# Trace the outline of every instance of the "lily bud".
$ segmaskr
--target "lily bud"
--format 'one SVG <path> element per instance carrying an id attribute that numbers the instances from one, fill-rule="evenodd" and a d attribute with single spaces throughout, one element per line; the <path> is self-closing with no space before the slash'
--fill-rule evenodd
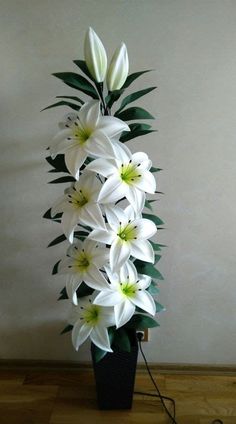
<path id="1" fill-rule="evenodd" d="M 123 85 L 127 77 L 129 69 L 129 63 L 127 50 L 126 45 L 122 42 L 121 46 L 116 49 L 110 63 L 107 75 L 107 81 L 108 91 L 112 91 L 120 89 Z"/>
<path id="2" fill-rule="evenodd" d="M 100 39 L 92 28 L 90 27 L 87 31 L 85 38 L 84 45 L 84 53 L 85 61 L 90 73 L 96 81 L 99 83 L 104 81 L 107 69 L 107 58 L 105 49 Z"/>

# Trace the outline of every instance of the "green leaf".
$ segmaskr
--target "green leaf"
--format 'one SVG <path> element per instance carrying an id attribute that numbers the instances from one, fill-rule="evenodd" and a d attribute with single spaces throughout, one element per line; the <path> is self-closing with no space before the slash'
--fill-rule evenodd
<path id="1" fill-rule="evenodd" d="M 154 296 L 155 295 L 159 294 L 160 291 L 158 287 L 157 287 L 155 282 L 153 280 L 150 285 L 147 289 L 147 290 L 150 294 Z"/>
<path id="2" fill-rule="evenodd" d="M 151 203 L 158 201 L 156 200 L 158 199 L 148 200 L 146 198 L 145 203 L 145 207 L 151 210 L 152 212 L 152 208 Z"/>
<path id="3" fill-rule="evenodd" d="M 137 330 L 144 330 L 147 328 L 153 328 L 159 326 L 158 322 L 152 318 L 146 315 L 140 314 L 135 314 L 125 326 L 125 327 L 129 328 L 133 328 Z"/>
<path id="4" fill-rule="evenodd" d="M 65 163 L 64 154 L 58 154 L 54 159 L 50 156 L 46 157 L 46 161 L 54 168 L 54 172 L 58 172 L 69 173 L 68 169 L 67 168 Z"/>
<path id="5" fill-rule="evenodd" d="M 70 176 L 63 176 L 65 177 L 61 177 L 57 179 L 50 181 L 49 184 L 56 184 L 61 183 L 74 182 L 76 181 L 74 177 Z"/>
<path id="6" fill-rule="evenodd" d="M 81 91 L 94 99 L 98 99 L 99 97 L 94 87 L 93 86 L 87 79 L 80 75 L 72 72 L 64 72 L 60 73 L 56 73 L 52 74 L 52 75 L 61 80 L 67 85 L 73 88 Z"/>
<path id="7" fill-rule="evenodd" d="M 160 261 L 161 257 L 161 255 L 155 255 L 154 264 L 156 264 Z"/>
<path id="8" fill-rule="evenodd" d="M 151 244 L 155 252 L 156 251 L 161 251 L 162 247 L 166 247 L 165 245 L 156 243 L 152 241 L 149 240 L 149 241 Z"/>
<path id="9" fill-rule="evenodd" d="M 150 87 L 145 89 L 144 89 L 131 94 L 127 96 L 123 99 L 120 107 L 117 111 L 116 113 L 118 113 L 126 106 L 136 100 L 152 91 L 158 87 Z"/>
<path id="10" fill-rule="evenodd" d="M 117 348 L 122 351 L 130 352 L 131 350 L 131 346 L 129 337 L 125 329 L 123 328 L 119 328 L 121 329 L 116 330 L 114 334 L 113 346 L 116 348 Z"/>
<path id="11" fill-rule="evenodd" d="M 95 290 L 89 287 L 83 282 L 82 283 L 77 290 L 76 293 L 79 298 L 86 296 L 87 296 L 91 295 L 94 291 Z"/>
<path id="12" fill-rule="evenodd" d="M 68 325 L 62 330 L 60 334 L 62 335 L 68 332 L 72 331 L 73 327 L 73 325 L 69 325 L 71 324 Z"/>
<path id="13" fill-rule="evenodd" d="M 59 264 L 61 261 L 60 259 L 53 267 L 52 274 L 53 275 L 57 274 L 58 272 L 58 268 Z"/>
<path id="14" fill-rule="evenodd" d="M 156 307 L 156 313 L 158 313 L 166 310 L 166 308 L 155 300 L 154 300 Z"/>
<path id="15" fill-rule="evenodd" d="M 162 171 L 162 169 L 160 168 L 151 167 L 150 172 L 152 172 L 153 173 Z"/>
<path id="16" fill-rule="evenodd" d="M 154 71 L 152 70 L 143 70 L 145 71 L 141 71 L 133 73 L 129 75 L 128 76 L 125 82 L 122 87 L 122 89 L 124 89 L 130 86 L 132 83 L 133 82 L 142 75 L 148 72 Z"/>
<path id="17" fill-rule="evenodd" d="M 62 213 L 60 213 L 56 214 L 53 218 L 51 215 L 51 208 L 47 210 L 43 216 L 43 218 L 48 219 L 49 219 L 55 222 L 59 222 L 60 224 L 61 220 L 62 219 L 60 219 L 62 215 Z"/>
<path id="18" fill-rule="evenodd" d="M 86 238 L 88 236 L 88 232 L 82 231 L 75 231 L 74 233 L 74 237 L 81 240 L 85 240 L 83 239 Z"/>
<path id="19" fill-rule="evenodd" d="M 153 222 L 154 222 L 155 225 L 158 226 L 164 225 L 164 223 L 160 218 L 155 215 L 151 214 L 144 213 L 142 214 L 143 218 L 151 220 Z"/>
<path id="20" fill-rule="evenodd" d="M 67 106 L 73 109 L 74 110 L 78 111 L 80 110 L 80 106 L 70 102 L 66 101 L 60 101 L 58 102 L 57 102 L 42 109 L 41 111 L 44 111 L 48 109 L 60 106 Z"/>
<path id="21" fill-rule="evenodd" d="M 83 60 L 73 60 L 73 61 L 80 69 L 80 70 L 94 82 L 95 82 L 94 78 L 93 77 L 90 73 L 85 61 Z"/>
<path id="22" fill-rule="evenodd" d="M 118 90 L 116 90 L 112 92 L 109 92 L 105 99 L 106 106 L 110 109 L 113 105 L 120 97 L 123 94 L 124 90 L 122 89 Z"/>
<path id="23" fill-rule="evenodd" d="M 61 235 L 56 238 L 51 242 L 49 243 L 48 247 L 51 247 L 56 245 L 66 240 L 66 236 L 63 234 Z"/>
<path id="24" fill-rule="evenodd" d="M 130 130 L 133 131 L 140 131 L 147 130 L 151 129 L 151 125 L 146 123 L 130 123 L 129 126 Z"/>
<path id="25" fill-rule="evenodd" d="M 135 267 L 136 266 L 138 273 L 144 274 L 149 276 L 155 279 L 162 280 L 164 280 L 164 278 L 160 272 L 151 264 L 140 260 L 135 260 L 134 263 Z"/>
<path id="26" fill-rule="evenodd" d="M 69 299 L 66 289 L 66 287 L 65 287 L 61 290 L 59 298 L 58 299 L 58 300 L 62 300 Z"/>
<path id="27" fill-rule="evenodd" d="M 126 109 L 119 113 L 115 113 L 115 115 L 114 116 L 124 121 L 128 121 L 138 119 L 155 119 L 149 112 L 144 109 L 140 107 L 131 107 L 127 109 Z"/>
<path id="28" fill-rule="evenodd" d="M 156 130 L 142 130 L 138 131 L 135 131 L 122 133 L 122 136 L 120 137 L 120 141 L 124 143 L 134 138 L 136 138 L 140 136 L 146 135 L 153 132 L 156 132 Z"/>
<path id="29" fill-rule="evenodd" d="M 84 103 L 84 101 L 78 97 L 76 96 L 56 96 L 56 98 L 68 99 L 76 101 L 80 103 L 81 103 L 82 106 Z"/>

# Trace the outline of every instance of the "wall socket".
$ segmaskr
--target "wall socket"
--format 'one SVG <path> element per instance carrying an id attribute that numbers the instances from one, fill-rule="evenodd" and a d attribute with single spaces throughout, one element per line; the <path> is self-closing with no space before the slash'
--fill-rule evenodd
<path id="1" fill-rule="evenodd" d="M 149 329 L 147 328 L 148 329 L 142 330 L 137 331 L 137 332 L 142 334 L 142 338 L 141 342 L 148 342 L 149 340 Z"/>

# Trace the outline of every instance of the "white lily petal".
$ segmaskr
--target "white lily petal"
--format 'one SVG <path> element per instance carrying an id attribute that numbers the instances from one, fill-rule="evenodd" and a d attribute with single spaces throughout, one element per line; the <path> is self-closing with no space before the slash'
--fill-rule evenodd
<path id="1" fill-rule="evenodd" d="M 99 129 L 103 130 L 110 139 L 117 138 L 118 138 L 123 131 L 130 131 L 130 129 L 128 125 L 123 121 L 118 118 L 111 116 L 102 116 L 100 120 L 98 126 Z"/>
<path id="2" fill-rule="evenodd" d="M 150 276 L 143 274 L 139 274 L 139 278 L 140 278 L 139 282 L 137 283 L 137 287 L 143 290 L 149 287 L 151 283 L 152 279 Z"/>
<path id="3" fill-rule="evenodd" d="M 51 216 L 53 217 L 59 213 L 61 213 L 67 205 L 67 202 L 65 201 L 65 197 L 64 195 L 57 199 L 51 208 Z"/>
<path id="4" fill-rule="evenodd" d="M 114 310 L 116 323 L 116 327 L 119 328 L 121 327 L 129 321 L 134 314 L 135 312 L 135 306 L 128 300 L 125 301 L 121 303 L 114 306 Z"/>
<path id="5" fill-rule="evenodd" d="M 152 237 L 157 231 L 156 225 L 151 220 L 144 218 L 142 219 L 137 219 L 135 222 L 136 227 L 137 225 L 137 229 L 138 237 L 140 238 L 147 239 Z"/>
<path id="6" fill-rule="evenodd" d="M 96 297 L 94 300 L 94 304 L 96 304 L 104 306 L 113 306 L 121 302 L 122 301 L 122 297 L 120 293 L 118 292 L 113 292 L 113 291 L 108 289 L 108 290 L 101 291 Z"/>
<path id="7" fill-rule="evenodd" d="M 90 264 L 85 275 L 84 276 L 84 280 L 87 285 L 96 290 L 103 290 L 108 288 L 109 290 L 109 285 L 107 281 L 101 272 L 92 264 Z"/>
<path id="8" fill-rule="evenodd" d="M 79 219 L 78 216 L 78 212 L 73 212 L 75 211 L 67 212 L 67 211 L 63 213 L 62 218 L 62 225 L 63 231 L 70 243 L 73 243 L 73 238 L 74 230 L 77 225 Z"/>
<path id="9" fill-rule="evenodd" d="M 144 170 L 145 171 L 140 171 L 142 176 L 135 182 L 135 186 L 141 190 L 146 192 L 149 193 L 155 193 L 156 187 L 156 181 L 152 173 Z"/>
<path id="10" fill-rule="evenodd" d="M 123 241 L 122 242 L 120 238 L 117 238 L 112 244 L 110 250 L 110 266 L 112 271 L 116 271 L 117 270 L 126 262 L 130 255 L 130 249 L 131 251 L 130 243 L 128 242 Z"/>
<path id="11" fill-rule="evenodd" d="M 110 225 L 115 232 L 117 232 L 117 228 L 119 227 L 121 221 L 122 222 L 126 222 L 127 218 L 125 213 L 122 209 L 117 206 L 113 207 L 109 206 L 105 206 L 104 208 L 106 215 L 108 221 Z"/>
<path id="12" fill-rule="evenodd" d="M 90 203 L 83 205 L 83 208 L 81 208 L 80 217 L 81 222 L 85 224 L 94 228 L 106 228 L 105 224 L 100 208 L 97 204 L 88 204 Z"/>
<path id="13" fill-rule="evenodd" d="M 80 177 L 79 182 L 76 182 L 75 185 L 76 190 L 79 191 L 81 188 L 84 192 L 89 194 L 89 198 L 90 202 L 92 200 L 96 201 L 98 196 L 98 192 L 100 191 L 101 187 L 101 183 L 94 173 L 87 171 L 87 166 L 86 169 L 85 169 Z"/>
<path id="14" fill-rule="evenodd" d="M 84 55 L 86 63 L 90 73 L 97 82 L 102 82 L 104 81 L 107 69 L 107 58 L 105 49 L 101 40 L 92 28 L 89 28 L 86 33 L 84 44 Z"/>
<path id="15" fill-rule="evenodd" d="M 116 286 L 119 281 L 118 274 L 111 271 L 111 268 L 107 266 L 104 267 L 104 268 L 111 283 L 111 285 L 115 285 Z"/>
<path id="16" fill-rule="evenodd" d="M 84 148 L 88 154 L 89 154 L 93 157 L 95 157 L 114 158 L 115 156 L 115 151 L 112 143 L 105 133 L 101 130 L 95 130 L 86 142 L 84 146 Z"/>
<path id="17" fill-rule="evenodd" d="M 95 159 L 87 165 L 86 169 L 93 172 L 99 173 L 99 174 L 105 176 L 103 177 L 107 177 L 117 172 L 117 170 L 112 160 L 99 159 Z"/>
<path id="18" fill-rule="evenodd" d="M 61 154 L 66 153 L 69 149 L 73 148 L 77 145 L 77 141 L 72 137 L 70 135 L 69 139 L 66 138 L 59 141 L 53 145 L 50 146 L 50 153 L 53 159 L 58 155 L 56 154 Z"/>
<path id="19" fill-rule="evenodd" d="M 116 149 L 116 157 L 117 167 L 120 167 L 122 163 L 126 163 L 129 162 L 130 159 L 132 159 L 132 154 L 130 150 L 127 146 L 127 145 L 123 143 L 118 140 L 115 140 L 114 142 Z"/>
<path id="20" fill-rule="evenodd" d="M 95 229 L 89 234 L 88 238 L 99 242 L 107 244 L 111 244 L 114 239 L 115 235 L 115 234 L 110 232 L 106 230 Z"/>
<path id="21" fill-rule="evenodd" d="M 128 276 L 129 283 L 130 282 L 136 282 L 138 278 L 138 276 L 136 268 L 133 263 L 129 260 L 121 267 L 120 272 L 120 281 L 126 281 Z"/>
<path id="22" fill-rule="evenodd" d="M 135 297 L 130 300 L 134 303 L 134 304 L 142 309 L 147 312 L 154 316 L 156 311 L 156 308 L 155 303 L 152 297 L 148 292 L 144 291 L 136 291 L 135 296 Z"/>
<path id="23" fill-rule="evenodd" d="M 66 151 L 65 156 L 65 162 L 68 169 L 73 176 L 78 180 L 79 178 L 79 174 L 80 168 L 84 162 L 87 156 L 87 155 L 81 147 L 78 144 L 74 147 L 73 147 Z"/>
<path id="24" fill-rule="evenodd" d="M 78 281 L 73 283 L 69 282 L 69 280 L 67 280 L 66 284 L 66 288 L 67 294 L 70 300 L 71 298 L 74 305 L 78 305 L 77 294 L 76 296 L 76 291 L 81 284 L 82 281 Z"/>
<path id="25" fill-rule="evenodd" d="M 72 332 L 72 342 L 74 346 L 74 347 L 77 351 L 79 348 L 83 343 L 89 336 L 92 331 L 93 328 L 85 323 L 81 326 L 81 322 L 79 320 L 74 326 Z"/>
<path id="26" fill-rule="evenodd" d="M 101 349 L 108 352 L 113 352 L 110 346 L 110 342 L 108 334 L 107 328 L 101 326 L 97 326 L 95 327 L 94 327 L 90 335 L 90 337 L 93 343 Z"/>
<path id="27" fill-rule="evenodd" d="M 77 251 L 82 249 L 82 242 L 79 240 L 78 240 L 72 245 L 70 245 L 66 252 L 68 256 L 71 256 L 69 257 L 73 258 L 77 257 L 78 253 L 79 252 Z"/>
<path id="28" fill-rule="evenodd" d="M 81 124 L 83 128 L 87 128 L 94 129 L 98 124 L 100 116 L 100 101 L 98 100 L 90 100 L 90 101 L 84 104 L 83 104 L 78 113 L 79 119 Z"/>
<path id="29" fill-rule="evenodd" d="M 144 170 L 149 170 L 152 164 L 147 154 L 143 152 L 136 152 L 132 155 L 132 159 L 134 163 L 139 164 L 139 169 Z"/>
<path id="30" fill-rule="evenodd" d="M 109 177 L 105 183 L 103 185 L 98 198 L 99 202 L 106 203 L 111 203 L 115 202 L 120 199 L 121 199 L 125 196 L 125 192 L 126 190 L 125 185 L 117 175 L 112 175 L 114 176 Z"/>
<path id="31" fill-rule="evenodd" d="M 132 206 L 136 213 L 140 214 L 144 206 L 145 202 L 145 194 L 146 193 L 142 192 L 134 187 L 127 187 L 126 196 L 127 199 Z"/>
<path id="32" fill-rule="evenodd" d="M 108 69 L 107 76 L 107 81 L 108 91 L 112 91 L 120 89 L 123 85 L 128 75 L 129 67 L 129 63 L 127 49 L 125 44 L 121 42 L 121 44 L 115 51 L 112 57 L 111 62 Z"/>
<path id="33" fill-rule="evenodd" d="M 131 255 L 138 259 L 142 260 L 147 262 L 154 263 L 154 259 L 155 257 L 154 252 L 152 246 L 149 241 L 145 240 L 136 240 L 132 242 L 131 247 Z"/>

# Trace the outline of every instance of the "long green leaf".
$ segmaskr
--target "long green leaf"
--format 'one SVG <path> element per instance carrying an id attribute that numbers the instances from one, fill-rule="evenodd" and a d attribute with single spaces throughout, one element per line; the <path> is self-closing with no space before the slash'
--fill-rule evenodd
<path id="1" fill-rule="evenodd" d="M 153 222 L 154 222 L 155 225 L 158 226 L 164 225 L 164 223 L 160 218 L 155 215 L 151 214 L 144 213 L 142 214 L 143 218 L 151 220 Z"/>
<path id="2" fill-rule="evenodd" d="M 118 113 L 126 106 L 136 100 L 152 91 L 158 87 L 150 87 L 133 93 L 127 96 L 122 100 L 120 108 L 118 109 L 116 113 Z"/>
<path id="3" fill-rule="evenodd" d="M 80 103 L 81 103 L 82 106 L 84 103 L 84 101 L 78 97 L 76 96 L 56 96 L 56 98 L 68 99 L 76 101 Z"/>
<path id="4" fill-rule="evenodd" d="M 51 247 L 56 245 L 66 240 L 66 236 L 63 234 L 61 235 L 56 238 L 51 242 L 49 243 L 48 247 Z"/>
<path id="5" fill-rule="evenodd" d="M 94 78 L 93 77 L 90 73 L 85 61 L 83 60 L 73 60 L 74 63 L 79 67 L 82 72 L 94 82 L 95 82 Z"/>
<path id="6" fill-rule="evenodd" d="M 65 286 L 61 291 L 58 300 L 64 300 L 69 299 L 66 288 Z"/>
<path id="7" fill-rule="evenodd" d="M 89 287 L 83 282 L 82 283 L 79 287 L 76 292 L 78 298 L 81 298 L 82 297 L 91 295 L 94 291 L 95 290 Z"/>
<path id="8" fill-rule="evenodd" d="M 50 156 L 46 157 L 46 161 L 54 168 L 54 172 L 58 172 L 69 173 L 68 169 L 67 168 L 65 163 L 64 154 L 58 154 L 54 159 Z"/>
<path id="9" fill-rule="evenodd" d="M 61 261 L 60 259 L 53 267 L 52 274 L 53 275 L 57 274 L 58 272 L 58 268 L 59 264 Z"/>
<path id="10" fill-rule="evenodd" d="M 43 216 L 43 218 L 48 219 L 49 219 L 55 222 L 59 222 L 60 224 L 61 220 L 62 213 L 60 213 L 56 214 L 53 218 L 51 215 L 51 208 L 47 210 Z"/>
<path id="11" fill-rule="evenodd" d="M 65 177 L 61 177 L 57 179 L 50 181 L 49 184 L 56 184 L 61 183 L 74 182 L 76 181 L 74 177 L 70 176 L 63 176 Z"/>
<path id="12" fill-rule="evenodd" d="M 67 106 L 73 109 L 74 110 L 78 111 L 80 110 L 80 106 L 70 102 L 66 101 L 60 101 L 58 102 L 48 106 L 41 110 L 42 111 L 44 111 L 48 109 L 60 106 Z"/>
<path id="13" fill-rule="evenodd" d="M 150 172 L 152 172 L 153 173 L 162 171 L 162 169 L 160 168 L 151 167 Z"/>
<path id="14" fill-rule="evenodd" d="M 149 112 L 144 109 L 140 107 L 131 107 L 129 108 L 124 110 L 119 113 L 115 113 L 115 115 L 114 116 L 124 121 L 128 121 L 138 119 L 155 119 Z"/>
<path id="15" fill-rule="evenodd" d="M 160 272 L 151 264 L 140 260 L 135 260 L 134 263 L 135 267 L 136 266 L 138 273 L 144 274 L 149 276 L 155 279 L 162 280 L 164 280 L 164 278 Z"/>
<path id="16" fill-rule="evenodd" d="M 156 285 L 157 284 L 152 281 L 150 285 L 147 289 L 147 290 L 150 294 L 154 296 L 158 294 L 159 294 L 160 290 L 159 289 Z"/>
<path id="17" fill-rule="evenodd" d="M 156 130 L 139 130 L 141 131 L 136 130 L 138 131 L 126 132 L 120 137 L 120 141 L 124 143 L 134 138 L 138 138 L 137 137 L 146 135 L 153 132 L 156 132 Z"/>
<path id="18" fill-rule="evenodd" d="M 73 325 L 69 325 L 71 324 L 68 325 L 62 330 L 60 334 L 62 335 L 67 333 L 68 332 L 72 331 L 73 327 Z"/>
<path id="19" fill-rule="evenodd" d="M 151 244 L 155 252 L 156 251 L 161 251 L 162 247 L 166 247 L 165 245 L 156 243 L 152 241 L 150 241 Z"/>
<path id="20" fill-rule="evenodd" d="M 133 82 L 142 75 L 148 72 L 154 71 L 152 70 L 143 70 L 145 71 L 141 71 L 133 73 L 129 75 L 128 76 L 123 86 L 122 85 L 122 89 L 124 89 L 130 86 L 132 83 Z"/>
<path id="21" fill-rule="evenodd" d="M 64 82 L 67 85 L 73 88 L 81 91 L 91 97 L 95 99 L 98 99 L 99 97 L 94 87 L 93 86 L 87 79 L 80 75 L 72 72 L 64 72 L 60 73 L 56 73 L 52 74 L 54 76 L 58 78 Z"/>
<path id="22" fill-rule="evenodd" d="M 156 307 L 156 313 L 158 313 L 166 310 L 166 308 L 162 305 L 156 301 L 154 300 Z"/>
<path id="23" fill-rule="evenodd" d="M 137 330 L 144 330 L 147 328 L 151 328 L 159 326 L 158 322 L 152 318 L 148 316 L 141 314 L 135 314 L 125 326 L 125 327 L 129 328 L 133 328 Z"/>

